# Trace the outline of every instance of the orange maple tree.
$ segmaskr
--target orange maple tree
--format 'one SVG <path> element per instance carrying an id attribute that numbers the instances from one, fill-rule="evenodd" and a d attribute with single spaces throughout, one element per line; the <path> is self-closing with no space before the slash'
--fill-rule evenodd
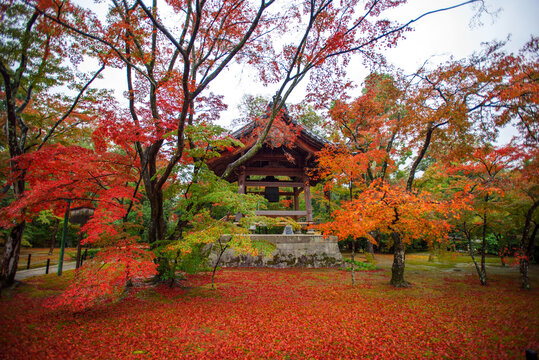
<path id="1" fill-rule="evenodd" d="M 434 169 L 434 172 L 439 171 L 438 175 L 445 179 L 448 187 L 443 190 L 448 193 L 455 191 L 462 193 L 467 197 L 469 203 L 453 221 L 457 224 L 455 229 L 464 236 L 467 242 L 468 248 L 482 285 L 487 285 L 488 281 L 485 264 L 487 240 L 487 233 L 491 231 L 497 214 L 503 213 L 503 209 L 511 205 L 505 195 L 507 191 L 510 191 L 513 184 L 513 173 L 518 165 L 517 161 L 522 157 L 519 148 L 511 146 L 494 147 L 487 144 L 478 147 L 466 156 L 461 158 L 459 162 L 455 161 L 450 164 L 442 164 Z M 479 251 L 481 258 L 478 265 L 474 255 L 475 249 L 472 241 L 478 236 L 482 242 Z"/>
<path id="2" fill-rule="evenodd" d="M 328 149 L 321 155 L 320 163 L 325 172 L 337 181 L 350 184 L 350 199 L 366 197 L 364 202 L 373 203 L 367 190 L 375 179 L 385 180 L 387 168 L 391 165 L 391 157 L 411 151 L 417 154 L 406 173 L 406 184 L 389 179 L 390 184 L 402 190 L 396 192 L 403 198 L 417 196 L 419 191 L 412 186 L 420 165 L 428 157 L 436 162 L 449 162 L 466 154 L 477 142 L 495 138 L 496 132 L 489 127 L 497 118 L 499 106 L 498 90 L 504 80 L 503 70 L 512 64 L 500 49 L 503 44 L 492 44 L 481 53 L 460 61 L 452 61 L 433 70 L 420 69 L 414 76 L 414 82 L 401 82 L 393 92 L 381 82 L 366 85 L 365 94 L 348 105 L 336 104 L 332 115 L 336 128 L 336 139 L 342 138 L 337 149 Z M 404 264 L 404 241 L 409 241 L 402 229 L 398 231 L 389 231 L 382 221 L 378 225 L 391 235 L 395 252 L 392 282 L 394 286 L 406 286 L 403 276 Z M 395 230 L 397 221 L 410 227 L 409 231 L 417 230 L 417 237 L 421 238 L 421 227 L 405 224 L 405 214 L 399 213 L 397 206 L 384 203 L 395 211 L 392 230 Z M 462 198 L 440 200 L 453 204 L 452 210 L 457 210 Z M 367 222 L 366 229 L 376 230 L 376 221 Z M 421 220 L 427 222 L 436 216 L 423 216 Z M 429 214 L 428 206 L 416 206 Z M 353 192 L 354 181 L 358 184 L 356 196 Z M 429 197 L 426 189 L 421 189 L 421 195 Z M 393 149 L 395 142 L 399 142 L 399 149 Z M 439 211 L 433 209 L 433 213 L 444 214 Z M 437 203 L 431 200 L 424 205 Z M 375 96 L 376 92 L 386 95 Z M 393 94 L 398 94 L 398 101 Z"/>

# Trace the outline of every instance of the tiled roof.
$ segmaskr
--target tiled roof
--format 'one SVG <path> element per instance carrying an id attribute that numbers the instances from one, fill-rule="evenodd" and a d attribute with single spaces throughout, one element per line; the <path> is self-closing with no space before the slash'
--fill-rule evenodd
<path id="1" fill-rule="evenodd" d="M 330 143 L 330 142 L 309 129 L 304 125 L 298 122 L 292 117 L 288 117 L 289 121 L 296 126 L 300 127 L 302 133 L 308 137 L 312 140 L 320 144 L 320 148 Z M 234 131 L 230 133 L 234 138 L 238 139 L 248 134 L 255 128 L 256 124 L 253 120 L 245 125 Z"/>

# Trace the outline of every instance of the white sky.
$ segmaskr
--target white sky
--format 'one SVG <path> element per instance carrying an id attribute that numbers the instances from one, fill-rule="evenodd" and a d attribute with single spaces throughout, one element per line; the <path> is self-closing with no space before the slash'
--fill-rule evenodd
<path id="1" fill-rule="evenodd" d="M 510 41 L 506 47 L 508 51 L 516 52 L 530 39 L 532 34 L 539 35 L 539 0 L 486 0 L 487 9 L 494 11 L 500 9 L 495 18 L 483 13 L 481 26 L 471 23 L 475 12 L 472 6 L 467 6 L 445 12 L 433 14 L 423 18 L 414 24 L 415 31 L 406 33 L 406 39 L 401 40 L 396 48 L 387 50 L 385 54 L 389 62 L 408 73 L 412 73 L 428 59 L 430 64 L 435 65 L 449 60 L 452 55 L 455 59 L 464 58 L 480 48 L 481 43 L 496 40 L 505 40 L 510 33 Z M 236 66 L 233 71 L 226 72 L 213 84 L 212 89 L 216 92 L 221 89 L 229 108 L 227 112 L 222 114 L 221 124 L 227 126 L 234 118 L 238 117 L 237 104 L 244 94 L 272 96 L 275 92 L 277 85 L 266 88 L 262 87 L 249 72 L 248 68 L 240 68 Z M 387 15 L 403 23 L 420 15 L 427 11 L 456 4 L 461 1 L 433 0 L 410 0 L 407 5 L 399 7 Z M 351 61 L 349 73 L 351 79 L 360 86 L 367 73 L 359 58 Z M 292 103 L 301 101 L 304 95 L 302 89 L 298 87 L 291 98 Z"/>
<path id="2" fill-rule="evenodd" d="M 530 39 L 532 34 L 539 35 L 539 0 L 486 0 L 485 3 L 488 9 L 494 12 L 500 10 L 495 17 L 484 14 L 481 18 L 483 25 L 470 24 L 474 14 L 474 6 L 467 6 L 441 13 L 434 14 L 420 20 L 416 23 L 414 32 L 407 34 L 407 39 L 399 43 L 398 49 L 393 49 L 387 53 L 388 58 L 395 64 L 407 71 L 412 72 L 431 56 L 436 56 L 431 60 L 435 64 L 447 59 L 452 55 L 457 59 L 468 56 L 474 51 L 479 49 L 481 42 L 488 42 L 494 40 L 504 40 L 511 33 L 511 40 L 507 46 L 507 50 L 516 52 L 526 42 Z M 429 9 L 433 9 L 440 3 L 458 3 L 454 1 L 426 0 L 413 0 L 399 11 L 399 18 L 404 19 Z"/>
<path id="3" fill-rule="evenodd" d="M 495 17 L 485 14 L 481 17 L 482 25 L 473 24 L 472 19 L 476 10 L 473 5 L 431 15 L 420 20 L 414 24 L 415 31 L 406 33 L 406 39 L 401 40 L 396 48 L 384 52 L 389 62 L 408 73 L 413 72 L 428 59 L 430 64 L 436 65 L 453 57 L 458 59 L 468 56 L 480 48 L 480 43 L 495 40 L 504 40 L 511 34 L 510 42 L 505 49 L 515 52 L 534 35 L 539 35 L 539 0 L 485 0 L 486 7 L 493 12 L 500 9 Z M 235 65 L 215 79 L 211 86 L 213 92 L 224 95 L 225 102 L 230 107 L 221 116 L 220 125 L 229 126 L 232 120 L 238 117 L 237 105 L 244 94 L 272 96 L 278 87 L 277 83 L 265 89 L 247 67 Z M 450 6 L 462 2 L 454 0 L 409 0 L 408 4 L 393 10 L 386 15 L 402 23 L 415 18 L 427 11 Z M 109 73 L 95 86 L 113 87 L 120 97 L 125 86 L 124 71 L 116 74 Z M 351 79 L 359 86 L 367 73 L 359 58 L 351 61 L 349 73 Z M 289 102 L 300 102 L 305 95 L 300 86 L 293 93 Z"/>

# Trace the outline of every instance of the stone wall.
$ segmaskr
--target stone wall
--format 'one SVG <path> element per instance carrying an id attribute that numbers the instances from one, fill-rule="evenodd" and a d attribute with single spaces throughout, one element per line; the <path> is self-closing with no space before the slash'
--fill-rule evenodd
<path id="1" fill-rule="evenodd" d="M 234 249 L 227 249 L 221 259 L 220 266 L 227 267 L 273 267 L 277 268 L 298 267 L 309 267 L 313 268 L 326 267 L 338 267 L 342 266 L 342 256 L 338 247 L 337 240 L 335 236 L 324 238 L 320 235 L 306 234 L 280 235 L 266 235 L 250 235 L 251 241 L 266 242 L 274 245 L 275 249 L 270 256 L 266 256 L 260 255 L 256 257 L 250 255 L 238 254 Z M 218 254 L 212 252 L 209 258 L 210 264 L 214 265 Z M 227 241 L 230 237 L 226 235 L 222 237 L 222 241 Z"/>

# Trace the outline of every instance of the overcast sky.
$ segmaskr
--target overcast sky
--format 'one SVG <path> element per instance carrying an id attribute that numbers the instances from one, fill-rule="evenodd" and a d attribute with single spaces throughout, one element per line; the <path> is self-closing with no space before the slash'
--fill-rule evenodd
<path id="1" fill-rule="evenodd" d="M 482 25 L 473 20 L 477 9 L 472 6 L 467 6 L 452 10 L 427 16 L 414 24 L 414 31 L 406 33 L 406 39 L 401 40 L 396 48 L 386 51 L 386 56 L 389 62 L 408 73 L 412 73 L 428 59 L 433 66 L 446 61 L 452 56 L 456 59 L 464 58 L 480 48 L 482 42 L 489 42 L 493 40 L 504 40 L 511 34 L 506 50 L 516 52 L 534 35 L 539 35 L 539 0 L 486 0 L 485 4 L 490 11 L 496 12 L 496 17 L 484 13 L 480 18 Z M 270 96 L 276 92 L 277 84 L 264 89 L 249 72 L 248 68 L 234 67 L 233 71 L 228 71 L 215 82 L 211 89 L 217 92 L 221 89 L 229 108 L 227 112 L 222 114 L 221 124 L 226 126 L 238 115 L 237 104 L 244 94 L 263 95 Z M 434 0 L 409 0 L 408 4 L 397 8 L 387 15 L 402 23 L 415 18 L 428 11 L 453 5 L 462 1 Z M 351 61 L 349 73 L 352 80 L 360 86 L 367 73 L 359 58 Z M 291 98 L 291 102 L 300 102 L 304 95 L 300 88 L 296 90 Z"/>
<path id="2" fill-rule="evenodd" d="M 406 33 L 406 39 L 400 40 L 397 47 L 385 52 L 389 62 L 408 73 L 412 73 L 428 59 L 433 66 L 446 61 L 452 56 L 457 60 L 468 56 L 479 49 L 482 42 L 489 42 L 495 40 L 504 40 L 511 34 L 506 50 L 516 52 L 534 35 L 539 35 L 539 0 L 485 0 L 486 7 L 497 15 L 493 16 L 484 13 L 480 19 L 482 24 L 473 21 L 477 8 L 469 5 L 452 10 L 427 16 L 414 24 L 415 31 Z M 232 120 L 239 116 L 237 105 L 244 94 L 272 96 L 278 88 L 277 83 L 265 89 L 257 80 L 248 67 L 234 66 L 223 73 L 212 83 L 211 90 L 224 96 L 225 103 L 229 105 L 228 111 L 222 113 L 220 124 L 228 127 Z M 428 11 L 451 6 L 459 3 L 464 0 L 409 0 L 407 4 L 394 9 L 386 15 L 392 19 L 404 23 Z M 113 73 L 109 72 L 96 86 L 109 87 L 113 86 L 119 97 L 125 89 L 125 78 L 124 71 L 117 71 Z M 360 86 L 367 72 L 358 57 L 351 62 L 349 73 L 351 79 Z M 296 89 L 289 100 L 296 103 L 303 99 L 304 93 L 301 88 Z M 98 5 L 101 10 L 105 10 L 103 5 Z M 78 0 L 83 3 L 89 0 Z"/>
<path id="3" fill-rule="evenodd" d="M 494 40 L 504 40 L 511 33 L 511 39 L 507 46 L 508 50 L 516 52 L 526 42 L 530 39 L 532 34 L 539 35 L 539 0 L 486 0 L 485 3 L 488 9 L 498 14 L 494 16 L 483 14 L 480 19 L 482 26 L 473 21 L 475 10 L 473 6 L 467 6 L 441 13 L 430 15 L 422 19 L 414 25 L 415 31 L 407 34 L 407 39 L 400 42 L 398 48 L 390 50 L 387 54 L 389 60 L 410 73 L 418 68 L 429 57 L 434 56 L 432 63 L 439 63 L 447 59 L 452 55 L 457 59 L 465 57 L 480 48 L 481 42 L 488 42 Z M 456 3 L 455 1 L 427 0 L 412 0 L 398 11 L 398 19 L 415 18 L 415 15 L 434 8 L 439 3 Z"/>

